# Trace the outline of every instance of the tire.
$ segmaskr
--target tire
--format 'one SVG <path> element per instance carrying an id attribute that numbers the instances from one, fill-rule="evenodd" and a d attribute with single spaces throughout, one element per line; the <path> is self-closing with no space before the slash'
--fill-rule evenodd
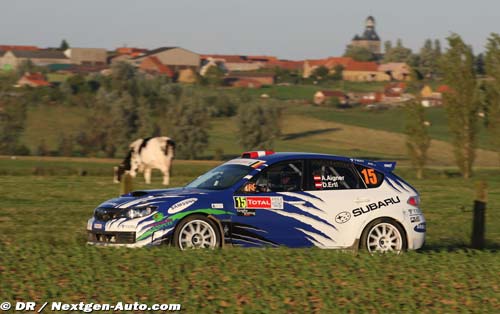
<path id="1" fill-rule="evenodd" d="M 193 249 L 214 249 L 221 246 L 221 236 L 215 223 L 210 219 L 202 215 L 195 215 L 197 214 L 186 217 L 177 226 L 173 236 L 173 242 L 174 246 L 182 250 Z"/>
<path id="2" fill-rule="evenodd" d="M 360 241 L 360 248 L 371 253 L 383 253 L 390 252 L 399 253 L 407 250 L 408 244 L 406 234 L 402 226 L 392 219 L 386 218 L 378 218 L 368 224 L 363 231 Z"/>

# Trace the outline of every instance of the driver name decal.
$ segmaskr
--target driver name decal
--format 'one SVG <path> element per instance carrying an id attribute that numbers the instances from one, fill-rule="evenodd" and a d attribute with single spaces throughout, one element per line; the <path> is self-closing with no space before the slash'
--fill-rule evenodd
<path id="1" fill-rule="evenodd" d="M 240 209 L 283 209 L 283 197 L 261 197 L 253 196 L 251 197 L 234 197 L 234 204 L 235 208 Z"/>

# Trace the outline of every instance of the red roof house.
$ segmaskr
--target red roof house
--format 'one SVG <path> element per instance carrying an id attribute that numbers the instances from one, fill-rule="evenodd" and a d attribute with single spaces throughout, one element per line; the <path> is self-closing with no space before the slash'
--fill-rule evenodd
<path id="1" fill-rule="evenodd" d="M 139 69 L 147 73 L 154 74 L 165 75 L 171 78 L 173 78 L 175 74 L 175 72 L 166 65 L 162 63 L 161 62 L 157 57 L 153 56 L 149 56 L 142 61 L 139 66 Z"/>
<path id="2" fill-rule="evenodd" d="M 39 72 L 35 73 L 30 73 L 26 72 L 19 80 L 18 79 L 17 86 L 25 86 L 36 87 L 49 86 L 51 85 L 45 78 L 42 73 Z"/>

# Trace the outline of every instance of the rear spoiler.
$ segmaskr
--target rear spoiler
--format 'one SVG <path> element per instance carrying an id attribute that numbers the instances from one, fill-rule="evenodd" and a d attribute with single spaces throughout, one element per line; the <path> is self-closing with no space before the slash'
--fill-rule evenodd
<path id="1" fill-rule="evenodd" d="M 351 159 L 351 161 L 362 165 L 376 169 L 380 171 L 387 172 L 393 172 L 396 166 L 396 162 L 394 161 L 372 161 L 356 159 Z"/>

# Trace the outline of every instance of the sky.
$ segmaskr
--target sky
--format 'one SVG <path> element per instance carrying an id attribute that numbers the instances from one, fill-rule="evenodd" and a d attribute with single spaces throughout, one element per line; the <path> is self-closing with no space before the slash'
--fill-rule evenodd
<path id="1" fill-rule="evenodd" d="M 36 45 L 42 47 L 57 47 L 64 37 L 72 47 L 100 47 L 110 49 L 122 46 L 147 48 L 151 49 L 162 46 L 178 46 L 200 53 L 271 55 L 293 60 L 340 56 L 354 35 L 363 33 L 365 17 L 372 14 L 377 21 L 376 29 L 382 41 L 402 39 L 404 45 L 415 51 L 419 49 L 427 38 L 443 40 L 452 33 L 457 33 L 469 44 L 473 46 L 475 53 L 483 51 L 488 35 L 493 32 L 500 33 L 500 1 L 496 0 L 433 0 L 408 1 L 400 0 L 349 0 L 345 1 L 327 0 L 251 0 L 80 0 L 2 0 L 0 11 L 0 44 Z"/>

